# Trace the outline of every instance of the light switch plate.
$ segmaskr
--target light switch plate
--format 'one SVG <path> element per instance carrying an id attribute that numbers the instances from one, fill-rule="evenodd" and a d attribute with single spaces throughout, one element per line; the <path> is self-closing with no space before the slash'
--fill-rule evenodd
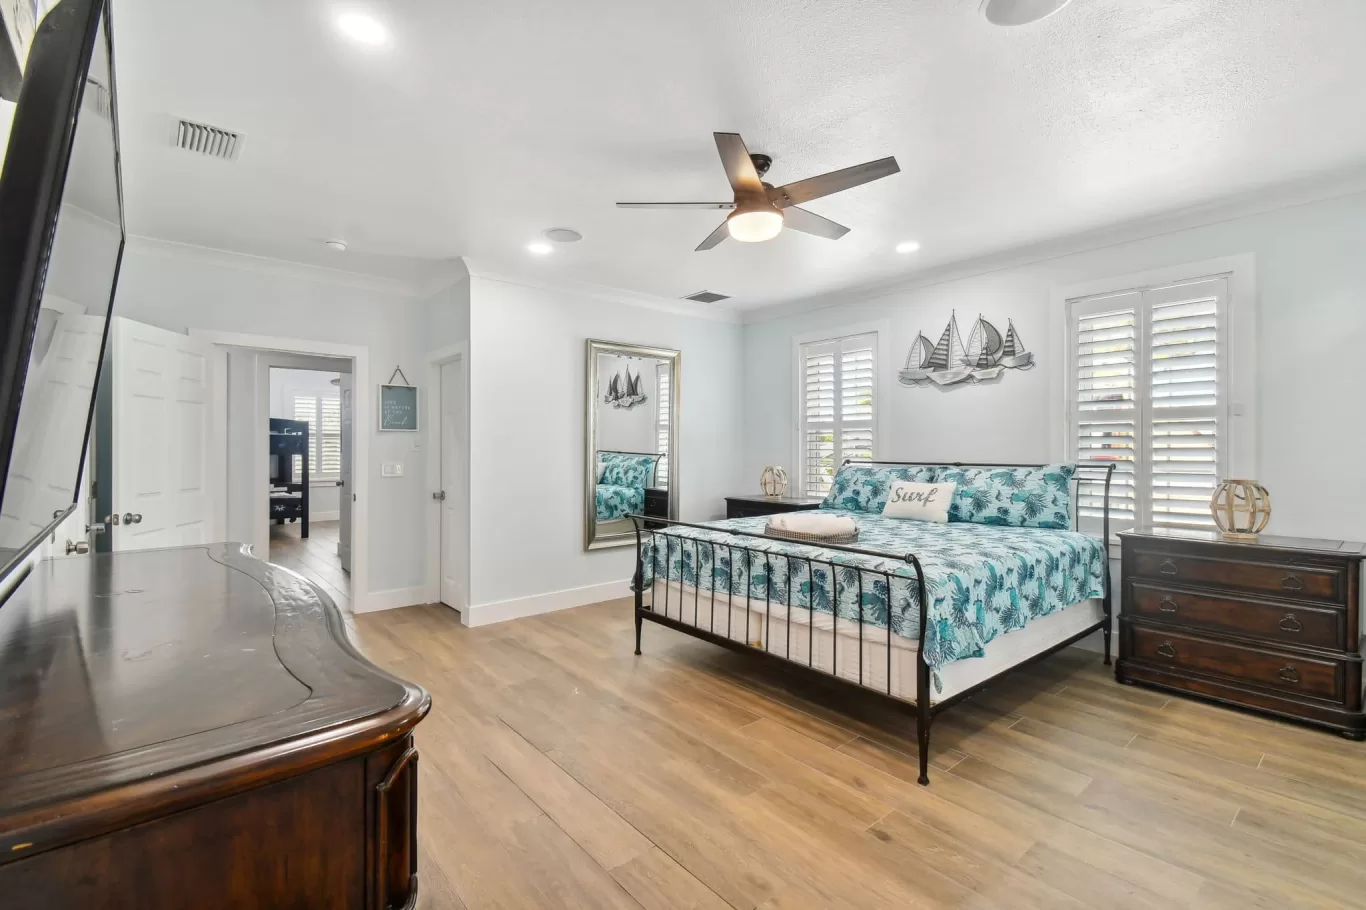
<path id="1" fill-rule="evenodd" d="M 404 473 L 404 467 L 402 463 L 392 462 L 382 463 L 381 473 L 383 477 L 402 477 Z"/>

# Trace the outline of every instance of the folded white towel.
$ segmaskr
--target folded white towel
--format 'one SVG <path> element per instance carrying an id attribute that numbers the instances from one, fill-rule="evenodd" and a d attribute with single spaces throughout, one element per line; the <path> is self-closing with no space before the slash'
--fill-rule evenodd
<path id="1" fill-rule="evenodd" d="M 814 512 L 795 512 L 771 516 L 767 524 L 769 529 L 781 532 L 786 531 L 821 536 L 845 536 L 853 534 L 857 531 L 857 524 L 853 519 L 847 516 L 825 515 Z"/>

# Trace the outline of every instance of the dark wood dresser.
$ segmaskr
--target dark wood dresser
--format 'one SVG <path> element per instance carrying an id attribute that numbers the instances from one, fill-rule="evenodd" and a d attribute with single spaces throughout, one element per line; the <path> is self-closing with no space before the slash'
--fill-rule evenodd
<path id="1" fill-rule="evenodd" d="M 1120 682 L 1151 685 L 1328 728 L 1354 739 L 1366 738 L 1361 647 L 1361 566 L 1366 544 L 1262 535 L 1256 542 L 1226 541 L 1216 533 L 1122 531 L 1120 643 L 1115 675 Z"/>
<path id="2" fill-rule="evenodd" d="M 667 488 L 653 487 L 646 487 L 645 491 L 643 513 L 646 517 L 668 520 L 669 495 Z M 659 521 L 645 521 L 645 527 L 651 529 L 663 528 L 663 523 Z"/>
<path id="3" fill-rule="evenodd" d="M 13 910 L 76 908 L 346 908 L 385 910 L 416 905 L 417 756 L 411 733 L 430 708 L 429 695 L 373 666 L 349 644 L 338 609 L 308 581 L 247 555 L 239 545 L 222 544 L 40 562 L 0 611 L 0 902 Z"/>
<path id="4" fill-rule="evenodd" d="M 732 496 L 726 497 L 728 519 L 762 516 L 781 513 L 818 509 L 823 500 L 818 498 L 798 497 L 768 497 L 761 494 Z"/>

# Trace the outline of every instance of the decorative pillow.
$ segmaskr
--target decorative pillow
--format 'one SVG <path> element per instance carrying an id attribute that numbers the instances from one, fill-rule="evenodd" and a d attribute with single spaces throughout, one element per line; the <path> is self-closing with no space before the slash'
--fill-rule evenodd
<path id="1" fill-rule="evenodd" d="M 596 466 L 596 478 L 599 483 L 601 483 L 607 468 L 606 462 L 599 461 Z"/>
<path id="2" fill-rule="evenodd" d="M 645 488 L 653 479 L 658 456 L 650 455 L 632 455 L 621 453 L 603 452 L 600 457 L 606 468 L 599 480 L 600 483 L 617 486 Z"/>
<path id="3" fill-rule="evenodd" d="M 952 482 L 923 484 L 896 480 L 891 485 L 882 515 L 887 518 L 906 519 L 942 523 L 948 523 L 950 507 L 956 485 Z"/>
<path id="4" fill-rule="evenodd" d="M 1004 526 L 1031 527 L 1066 530 L 1071 527 L 1070 483 L 1076 469 L 1075 463 L 1030 468 L 943 468 L 938 479 L 942 482 L 955 482 L 957 487 L 948 516 L 951 522 L 968 522 Z"/>
<path id="5" fill-rule="evenodd" d="M 891 484 L 896 481 L 931 483 L 935 481 L 937 468 L 932 466 L 887 466 L 852 463 L 842 466 L 837 472 L 827 496 L 822 504 L 822 508 L 879 513 L 883 511 Z"/>

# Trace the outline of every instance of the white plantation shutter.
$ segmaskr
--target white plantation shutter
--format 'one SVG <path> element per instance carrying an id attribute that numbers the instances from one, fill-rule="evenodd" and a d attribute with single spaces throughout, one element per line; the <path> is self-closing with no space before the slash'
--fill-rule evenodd
<path id="1" fill-rule="evenodd" d="M 1116 462 L 1117 468 L 1111 501 L 1113 525 L 1121 528 L 1136 523 L 1161 528 L 1212 528 L 1208 503 L 1224 464 L 1222 440 L 1228 412 L 1225 345 L 1228 280 L 1219 277 L 1069 301 L 1069 321 L 1072 445 L 1077 460 Z M 1083 518 L 1099 519 L 1102 502 L 1099 489 L 1084 483 L 1078 507 Z"/>
<path id="2" fill-rule="evenodd" d="M 656 370 L 657 374 L 656 400 L 657 404 L 655 426 L 656 452 L 666 455 L 659 460 L 656 472 L 656 486 L 666 487 L 668 482 L 668 454 L 670 431 L 669 417 L 671 405 L 670 364 L 657 364 Z"/>
<path id="3" fill-rule="evenodd" d="M 307 422 L 309 426 L 309 462 L 311 479 L 318 479 L 320 475 L 339 475 L 341 468 L 341 435 L 340 398 L 335 396 L 295 396 L 294 401 L 294 419 Z M 296 483 L 300 473 L 296 471 Z"/>
<path id="4" fill-rule="evenodd" d="M 801 470 L 802 493 L 809 496 L 825 496 L 834 473 L 845 459 L 872 460 L 875 444 L 876 333 L 870 333 L 803 345 L 800 350 L 802 419 L 801 424 L 802 465 Z"/>

